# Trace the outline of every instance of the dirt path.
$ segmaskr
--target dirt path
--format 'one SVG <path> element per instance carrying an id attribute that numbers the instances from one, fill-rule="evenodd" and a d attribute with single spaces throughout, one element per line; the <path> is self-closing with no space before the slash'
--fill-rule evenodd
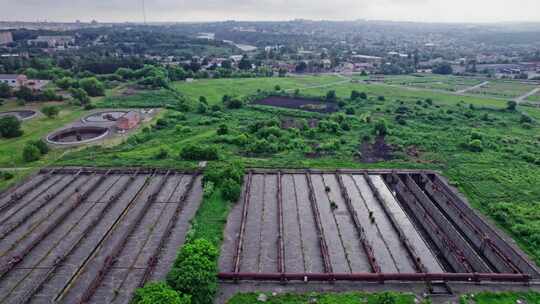
<path id="1" fill-rule="evenodd" d="M 538 87 L 527 93 L 515 99 L 515 100 L 518 104 L 523 102 L 524 101 L 529 97 L 536 94 L 536 93 L 540 92 L 540 87 Z"/>
<path id="2" fill-rule="evenodd" d="M 455 93 L 459 94 L 463 94 L 470 91 L 480 88 L 490 83 L 488 82 L 490 81 L 485 81 L 481 83 L 474 86 L 469 87 L 458 91 Z"/>

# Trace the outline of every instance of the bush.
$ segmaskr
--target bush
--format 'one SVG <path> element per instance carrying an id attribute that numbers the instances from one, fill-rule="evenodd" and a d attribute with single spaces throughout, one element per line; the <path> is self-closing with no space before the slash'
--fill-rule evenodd
<path id="1" fill-rule="evenodd" d="M 223 185 L 224 181 L 229 179 L 239 184 L 242 184 L 244 175 L 244 167 L 242 163 L 238 161 L 222 164 L 213 164 L 209 165 L 205 171 L 203 181 L 204 184 L 211 182 L 217 186 L 217 187 L 221 187 Z"/>
<path id="2" fill-rule="evenodd" d="M 27 144 L 33 145 L 39 149 L 41 155 L 44 155 L 48 153 L 49 152 L 49 148 L 47 144 L 44 141 L 40 140 L 35 140 L 37 141 L 32 141 Z"/>
<path id="3" fill-rule="evenodd" d="M 385 120 L 378 120 L 374 127 L 374 131 L 376 135 L 381 136 L 386 136 L 388 133 L 388 129 L 387 124 Z"/>
<path id="4" fill-rule="evenodd" d="M 135 293 L 134 302 L 136 304 L 191 304 L 191 296 L 187 295 L 182 295 L 163 282 L 155 282 L 147 284 L 142 288 L 137 289 Z"/>
<path id="5" fill-rule="evenodd" d="M 219 156 L 217 147 L 213 146 L 200 145 L 190 144 L 185 147 L 180 153 L 180 158 L 188 160 L 196 160 L 200 161 L 205 160 L 218 160 Z"/>
<path id="6" fill-rule="evenodd" d="M 93 77 L 88 77 L 90 78 L 85 78 L 80 80 L 79 83 L 80 88 L 84 90 L 88 95 L 93 97 L 100 96 L 104 96 L 105 94 L 105 88 L 103 84 L 97 78 Z"/>
<path id="7" fill-rule="evenodd" d="M 507 102 L 507 110 L 510 111 L 515 111 L 517 107 L 517 102 L 512 100 Z"/>
<path id="8" fill-rule="evenodd" d="M 217 264 L 218 250 L 208 241 L 204 239 L 198 239 L 184 245 L 176 259 L 172 269 L 167 276 L 167 283 L 175 290 L 182 293 L 191 295 L 191 301 L 195 304 L 209 304 L 213 303 L 214 296 L 217 290 Z"/>
<path id="9" fill-rule="evenodd" d="M 167 158 L 168 156 L 168 151 L 163 148 L 161 148 L 155 156 L 155 159 L 162 160 Z"/>
<path id="10" fill-rule="evenodd" d="M 223 135 L 228 134 L 228 126 L 225 124 L 220 124 L 217 130 L 217 134 L 219 135 Z"/>
<path id="11" fill-rule="evenodd" d="M 242 108 L 243 104 L 241 100 L 237 99 L 231 99 L 226 103 L 226 107 L 230 109 L 237 109 Z"/>
<path id="12" fill-rule="evenodd" d="M 231 179 L 226 179 L 223 183 L 221 189 L 222 187 L 222 191 L 223 197 L 224 199 L 231 202 L 235 202 L 240 198 L 241 190 L 242 188 L 240 184 L 235 181 Z"/>
<path id="13" fill-rule="evenodd" d="M 468 149 L 473 152 L 480 152 L 483 150 L 482 145 L 482 141 L 478 139 L 472 139 L 468 144 Z"/>
<path id="14" fill-rule="evenodd" d="M 383 96 L 379 96 L 378 99 L 378 101 L 385 101 L 385 97 Z"/>
<path id="15" fill-rule="evenodd" d="M 21 123 L 16 117 L 9 115 L 4 117 L 0 117 L 0 135 L 1 137 L 10 138 L 18 137 L 22 135 L 23 133 L 20 128 L 21 128 Z"/>
<path id="16" fill-rule="evenodd" d="M 41 153 L 39 149 L 35 145 L 31 144 L 27 144 L 24 148 L 22 153 L 23 159 L 26 162 L 31 162 L 39 160 L 40 156 L 41 158 Z"/>
<path id="17" fill-rule="evenodd" d="M 57 117 L 60 111 L 59 107 L 55 106 L 45 106 L 41 108 L 41 112 L 49 118 L 52 118 Z"/>
<path id="18" fill-rule="evenodd" d="M 13 178 L 15 176 L 12 173 L 8 172 L 6 172 L 0 171 L 0 178 L 4 180 L 9 180 Z"/>

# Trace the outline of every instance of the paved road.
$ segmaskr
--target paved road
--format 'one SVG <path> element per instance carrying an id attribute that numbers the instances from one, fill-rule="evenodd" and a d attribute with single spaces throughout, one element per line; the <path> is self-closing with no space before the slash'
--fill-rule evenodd
<path id="1" fill-rule="evenodd" d="M 480 88 L 490 83 L 488 82 L 490 81 L 485 81 L 481 83 L 474 86 L 463 89 L 456 92 L 457 94 L 461 94 L 465 93 L 469 91 L 476 90 L 474 89 Z"/>
<path id="2" fill-rule="evenodd" d="M 529 97 L 536 94 L 536 93 L 540 92 L 540 87 L 538 87 L 531 91 L 515 99 L 515 100 L 518 104 L 524 101 Z"/>

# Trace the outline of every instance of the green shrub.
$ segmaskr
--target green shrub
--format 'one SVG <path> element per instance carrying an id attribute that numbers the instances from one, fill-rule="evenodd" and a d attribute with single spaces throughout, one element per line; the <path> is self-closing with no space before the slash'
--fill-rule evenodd
<path id="1" fill-rule="evenodd" d="M 168 151 L 163 148 L 161 148 L 155 156 L 155 159 L 162 160 L 167 158 L 168 156 Z"/>
<path id="2" fill-rule="evenodd" d="M 21 123 L 16 117 L 9 115 L 4 117 L 0 117 L 0 135 L 1 137 L 10 138 L 18 137 L 22 135 L 23 133 L 21 130 Z"/>
<path id="3" fill-rule="evenodd" d="M 0 179 L 7 180 L 9 180 L 13 178 L 15 176 L 12 173 L 8 172 L 6 172 L 0 171 Z"/>
<path id="4" fill-rule="evenodd" d="M 41 153 L 39 149 L 35 145 L 31 144 L 27 144 L 23 149 L 22 153 L 23 159 L 26 162 L 31 162 L 39 160 L 40 156 L 41 158 Z"/>
<path id="5" fill-rule="evenodd" d="M 382 120 L 377 121 L 374 127 L 374 131 L 376 135 L 381 136 L 385 136 L 388 134 L 388 130 L 387 123 L 384 119 L 380 119 Z"/>
<path id="6" fill-rule="evenodd" d="M 235 202 L 239 199 L 241 192 L 241 184 L 231 179 L 226 179 L 221 186 L 224 199 L 231 202 Z"/>
<path id="7" fill-rule="evenodd" d="M 211 163 L 205 171 L 203 181 L 204 184 L 211 182 L 218 187 L 222 186 L 225 180 L 229 179 L 239 184 L 242 184 L 244 175 L 244 166 L 240 161 L 230 162 L 231 163 L 219 164 Z"/>
<path id="8" fill-rule="evenodd" d="M 480 152 L 483 150 L 482 145 L 482 141 L 478 139 L 472 139 L 468 144 L 468 149 L 473 152 Z"/>
<path id="9" fill-rule="evenodd" d="M 220 124 L 217 130 L 217 134 L 220 135 L 224 135 L 228 133 L 228 126 L 225 124 Z"/>
<path id="10" fill-rule="evenodd" d="M 217 264 L 218 250 L 208 241 L 204 239 L 198 239 L 184 245 L 177 257 L 173 266 L 167 277 L 167 283 L 175 290 L 182 293 L 191 295 L 191 301 L 195 304 L 209 304 L 213 303 L 214 296 L 217 290 Z"/>
<path id="11" fill-rule="evenodd" d="M 37 140 L 27 143 L 33 145 L 39 149 L 41 155 L 44 155 L 48 153 L 49 152 L 49 148 L 47 144 L 44 141 L 40 140 Z"/>
<path id="12" fill-rule="evenodd" d="M 180 153 L 180 158 L 187 160 L 196 160 L 200 161 L 205 160 L 217 160 L 219 157 L 218 149 L 214 146 L 200 145 L 194 144 L 190 144 L 185 146 Z"/>
<path id="13" fill-rule="evenodd" d="M 191 296 L 187 295 L 182 295 L 163 282 L 153 282 L 146 285 L 142 288 L 137 289 L 135 293 L 134 302 L 136 304 L 191 304 Z"/>

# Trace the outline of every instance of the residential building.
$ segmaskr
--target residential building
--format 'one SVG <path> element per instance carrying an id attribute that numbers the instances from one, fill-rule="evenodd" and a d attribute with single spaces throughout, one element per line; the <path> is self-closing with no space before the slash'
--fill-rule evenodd
<path id="1" fill-rule="evenodd" d="M 117 129 L 120 131 L 125 131 L 130 130 L 138 126 L 141 120 L 141 116 L 139 112 L 135 111 L 131 111 L 119 118 L 118 117 L 117 124 Z"/>
<path id="2" fill-rule="evenodd" d="M 38 36 L 36 39 L 28 40 L 28 44 L 31 45 L 46 45 L 49 47 L 65 47 L 76 42 L 73 36 Z"/>
<path id="3" fill-rule="evenodd" d="M 0 83 L 5 83 L 9 85 L 11 87 L 16 88 L 27 84 L 28 80 L 26 76 L 25 75 L 9 74 L 0 74 Z"/>
<path id="4" fill-rule="evenodd" d="M 5 45 L 13 42 L 13 37 L 11 32 L 0 32 L 0 45 Z"/>

